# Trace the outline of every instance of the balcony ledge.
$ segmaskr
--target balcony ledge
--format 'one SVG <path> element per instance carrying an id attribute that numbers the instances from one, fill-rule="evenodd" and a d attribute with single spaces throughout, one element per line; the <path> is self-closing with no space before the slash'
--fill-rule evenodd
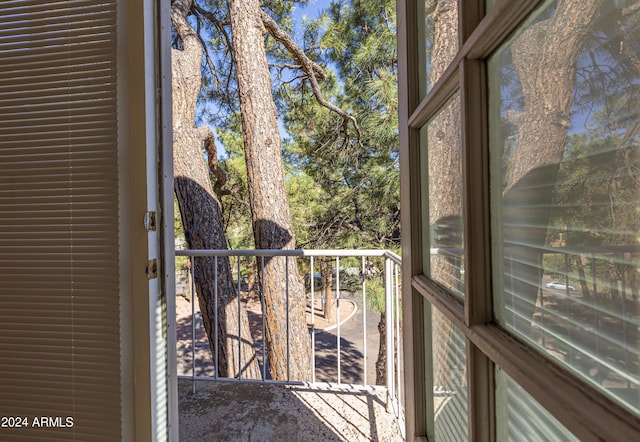
<path id="1" fill-rule="evenodd" d="M 265 384 L 256 382 L 196 381 L 194 394 L 192 380 L 181 379 L 179 383 L 179 432 L 181 441 L 323 441 L 403 441 L 397 421 L 392 411 L 386 409 L 387 388 L 354 388 L 347 385 L 335 386 L 314 384 L 312 388 L 306 385 Z"/>

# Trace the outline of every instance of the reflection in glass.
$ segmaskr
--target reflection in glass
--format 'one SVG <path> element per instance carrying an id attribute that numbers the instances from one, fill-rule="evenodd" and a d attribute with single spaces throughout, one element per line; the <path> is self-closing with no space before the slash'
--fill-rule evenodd
<path id="1" fill-rule="evenodd" d="M 458 50 L 458 0 L 424 0 L 425 16 L 424 29 L 425 33 L 426 83 L 426 91 L 429 92 L 431 88 L 440 78 L 450 63 L 454 58 Z"/>
<path id="2" fill-rule="evenodd" d="M 640 121 L 639 117 L 640 71 L 640 34 L 640 8 L 631 8 L 632 2 L 563 1 L 546 4 L 489 62 L 493 218 L 495 288 L 497 321 L 586 378 L 633 411 L 640 412 L 640 375 L 638 278 L 640 217 Z"/>
<path id="3" fill-rule="evenodd" d="M 435 440 L 455 442 L 468 439 L 467 418 L 466 350 L 466 342 L 463 334 L 436 309 L 432 307 L 432 333 L 433 367 L 434 420 Z"/>
<path id="4" fill-rule="evenodd" d="M 501 369 L 496 368 L 496 413 L 497 441 L 525 441 L 532 442 L 563 441 L 577 441 L 578 439 L 571 433 L 521 387 Z"/>
<path id="5" fill-rule="evenodd" d="M 422 167 L 428 169 L 422 173 L 427 175 L 428 213 L 424 215 L 429 221 L 429 231 L 425 233 L 429 240 L 430 255 L 429 266 L 424 272 L 459 296 L 464 296 L 462 200 L 462 154 L 460 128 L 460 97 L 456 94 L 440 112 L 421 129 L 423 153 L 428 163 Z"/>

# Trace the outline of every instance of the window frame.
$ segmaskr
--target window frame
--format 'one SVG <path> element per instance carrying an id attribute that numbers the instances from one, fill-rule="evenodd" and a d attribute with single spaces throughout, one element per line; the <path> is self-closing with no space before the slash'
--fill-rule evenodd
<path id="1" fill-rule="evenodd" d="M 403 309 L 405 354 L 406 440 L 426 440 L 433 430 L 428 414 L 434 413 L 429 380 L 430 351 L 425 332 L 425 307 L 427 303 L 436 308 L 465 335 L 467 342 L 468 419 L 470 440 L 487 441 L 496 440 L 495 392 L 494 367 L 499 367 L 581 440 L 632 440 L 640 435 L 640 422 L 634 414 L 593 388 L 583 380 L 496 324 L 493 316 L 489 179 L 488 83 L 486 68 L 488 58 L 536 8 L 545 3 L 541 0 L 496 0 L 485 13 L 482 1 L 458 0 L 460 42 L 458 53 L 428 94 L 424 94 L 424 33 L 418 21 L 423 19 L 423 2 L 397 0 L 398 31 L 398 75 L 401 188 L 404 305 Z M 427 198 L 421 192 L 420 128 L 434 116 L 458 90 L 461 96 L 462 116 L 464 249 L 466 270 L 465 299 L 457 297 L 423 274 L 425 242 L 422 232 L 422 206 Z"/>

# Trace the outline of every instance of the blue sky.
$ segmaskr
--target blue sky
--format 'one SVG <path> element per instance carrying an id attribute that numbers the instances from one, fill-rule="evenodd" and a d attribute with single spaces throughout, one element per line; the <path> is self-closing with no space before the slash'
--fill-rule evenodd
<path id="1" fill-rule="evenodd" d="M 294 30 L 295 35 L 301 35 L 302 31 L 300 25 L 303 20 L 314 20 L 320 15 L 321 11 L 326 9 L 330 6 L 331 0 L 311 0 L 304 4 L 296 4 L 293 12 Z M 219 159 L 226 157 L 226 152 L 222 146 L 221 146 L 216 137 L 217 154 Z M 282 139 L 288 136 L 284 128 L 281 120 L 279 120 L 279 127 Z M 211 128 L 215 135 L 215 128 L 211 127 Z"/>
<path id="2" fill-rule="evenodd" d="M 308 3 L 300 5 L 296 5 L 294 12 L 293 17 L 295 21 L 301 21 L 305 16 L 309 19 L 315 19 L 319 14 L 321 10 L 328 8 L 330 4 L 330 0 L 310 0 Z"/>

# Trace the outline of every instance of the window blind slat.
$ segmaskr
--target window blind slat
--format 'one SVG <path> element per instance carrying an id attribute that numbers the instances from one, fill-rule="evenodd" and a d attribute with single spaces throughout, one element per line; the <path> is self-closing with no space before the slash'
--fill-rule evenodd
<path id="1" fill-rule="evenodd" d="M 0 3 L 0 131 L 0 393 L 0 412 L 5 415 L 73 417 L 73 427 L 20 430 L 0 429 L 0 440 L 119 440 L 121 436 L 118 197 L 117 94 L 116 61 L 116 0 L 5 0 Z"/>

